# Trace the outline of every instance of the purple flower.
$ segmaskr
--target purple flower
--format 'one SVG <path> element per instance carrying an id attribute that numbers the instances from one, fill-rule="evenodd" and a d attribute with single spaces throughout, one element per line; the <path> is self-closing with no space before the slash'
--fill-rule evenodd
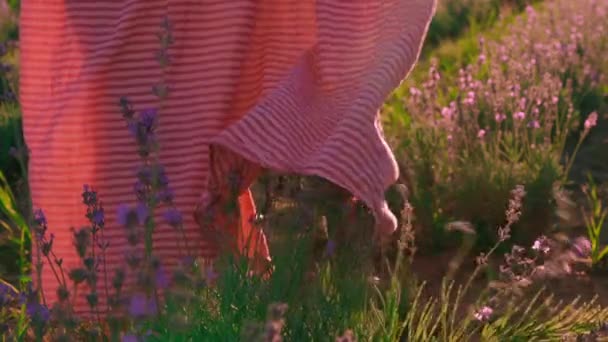
<path id="1" fill-rule="evenodd" d="M 152 108 L 153 109 L 148 109 L 141 112 L 140 115 L 140 122 L 147 132 L 151 132 L 155 127 L 157 120 L 158 114 L 157 110 Z"/>
<path id="2" fill-rule="evenodd" d="M 129 225 L 130 221 L 130 216 L 132 213 L 132 209 L 126 204 L 120 204 L 117 209 L 117 220 L 119 224 L 125 226 Z"/>
<path id="3" fill-rule="evenodd" d="M 129 309 L 129 314 L 135 317 L 141 317 L 150 316 L 156 313 L 157 309 L 156 301 L 152 298 L 147 297 L 147 296 L 141 293 L 137 293 L 132 296 L 130 300 Z"/>
<path id="4" fill-rule="evenodd" d="M 480 309 L 474 313 L 474 318 L 480 322 L 484 322 L 488 321 L 491 317 L 493 313 L 493 309 L 489 306 L 485 306 Z"/>
<path id="5" fill-rule="evenodd" d="M 499 123 L 505 120 L 506 119 L 506 115 L 500 113 L 496 113 L 498 114 L 495 114 L 495 120 L 498 124 Z"/>
<path id="6" fill-rule="evenodd" d="M 443 107 L 441 111 L 441 115 L 446 119 L 451 119 L 453 115 L 453 111 L 451 107 Z"/>
<path id="7" fill-rule="evenodd" d="M 50 313 L 49 309 L 45 306 L 35 302 L 30 302 L 26 304 L 26 313 L 33 321 L 41 323 L 46 323 L 50 317 Z"/>
<path id="8" fill-rule="evenodd" d="M 541 253 L 545 254 L 549 253 L 550 249 L 549 241 L 546 237 L 542 236 L 537 239 L 533 242 L 532 249 Z"/>
<path id="9" fill-rule="evenodd" d="M 150 213 L 149 212 L 149 208 L 143 203 L 138 203 L 138 204 L 136 208 L 137 220 L 140 225 L 144 225 L 148 218 Z"/>
<path id="10" fill-rule="evenodd" d="M 586 258 L 590 256 L 591 252 L 591 247 L 592 249 L 591 243 L 588 238 L 583 237 L 580 237 L 576 238 L 572 245 L 573 250 L 578 256 L 582 258 Z"/>
<path id="11" fill-rule="evenodd" d="M 92 218 L 93 223 L 97 226 L 103 226 L 105 222 L 104 208 L 99 208 L 94 211 Z"/>
<path id="12" fill-rule="evenodd" d="M 181 213 L 176 209 L 174 208 L 170 208 L 165 211 L 164 215 L 163 215 L 166 222 L 170 225 L 176 228 L 180 226 L 181 225 L 183 221 Z"/>
<path id="13" fill-rule="evenodd" d="M 530 128 L 534 128 L 535 129 L 540 128 L 540 123 L 536 120 L 531 121 L 528 125 Z"/>
<path id="14" fill-rule="evenodd" d="M 520 111 L 521 112 L 517 112 L 514 114 L 514 118 L 518 120 L 523 120 L 526 116 L 526 114 L 524 112 Z"/>
<path id="15" fill-rule="evenodd" d="M 592 112 L 585 121 L 584 123 L 584 127 L 587 131 L 597 125 L 598 116 L 597 112 Z"/>
<path id="16" fill-rule="evenodd" d="M 135 137 L 138 135 L 138 130 L 139 126 L 137 122 L 135 121 L 129 121 L 127 124 L 127 128 L 130 134 Z"/>
<path id="17" fill-rule="evenodd" d="M 165 203 L 170 203 L 172 202 L 174 198 L 174 194 L 172 189 L 168 188 L 158 192 L 158 200 Z"/>
<path id="18" fill-rule="evenodd" d="M 47 221 L 44 212 L 40 209 L 36 209 L 34 212 L 34 222 L 40 226 L 47 226 Z"/>
<path id="19" fill-rule="evenodd" d="M 464 100 L 463 103 L 467 105 L 471 105 L 475 104 L 475 94 L 473 91 L 469 91 L 467 94 L 467 96 Z"/>

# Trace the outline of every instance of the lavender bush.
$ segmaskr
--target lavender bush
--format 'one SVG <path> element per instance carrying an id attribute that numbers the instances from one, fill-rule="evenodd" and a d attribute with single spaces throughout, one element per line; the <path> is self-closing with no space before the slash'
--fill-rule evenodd
<path id="1" fill-rule="evenodd" d="M 555 36 L 578 47 L 554 50 L 556 57 L 525 44 L 515 52 L 515 35 L 549 46 L 558 29 L 550 23 L 553 15 L 568 19 L 584 6 L 563 2 L 541 13 L 528 11 L 528 17 L 504 40 L 514 44 L 502 59 L 500 43 L 483 41 L 480 48 L 484 52 L 476 64 L 463 69 L 452 85 L 434 66 L 422 90 L 415 88 L 405 102 L 413 122 L 400 129 L 409 134 L 402 148 L 412 154 L 410 187 L 396 186 L 394 208 L 402 211 L 399 237 L 393 246 L 371 246 L 367 240 L 331 234 L 336 225 L 345 225 L 342 211 L 352 213 L 353 203 L 344 204 L 344 194 L 327 189 L 320 195 L 330 203 L 320 212 L 307 204 L 318 199 L 300 198 L 288 203 L 286 197 L 317 181 L 306 178 L 305 184 L 292 184 L 275 177 L 262 179 L 267 202 L 256 222 L 268 232 L 288 232 L 271 240 L 275 267 L 268 280 L 251 274 L 248 261 L 230 254 L 221 256 L 214 268 L 187 253 L 187 242 L 182 233 L 182 216 L 175 208 L 169 179 L 157 155 L 159 141 L 156 135 L 163 100 L 170 95 L 161 79 L 153 88 L 161 106 L 136 112 L 127 98 L 121 99 L 120 110 L 141 158 L 141 166 L 134 176 L 134 195 L 138 205 L 107 208 L 93 185 L 83 185 L 82 206 L 89 225 L 73 232 L 74 245 L 83 263 L 74 269 L 64 269 L 42 209 L 25 208 L 31 215 L 9 217 L 23 232 L 29 227 L 36 240 L 33 267 L 36 275 L 42 267 L 50 267 L 61 285 L 56 293 L 39 293 L 26 278 L 16 286 L 0 281 L 0 335 L 9 340 L 66 340 L 119 341 L 216 340 L 272 341 L 291 340 L 381 341 L 542 340 L 556 340 L 568 334 L 600 333 L 608 319 L 608 311 L 592 301 L 561 304 L 544 295 L 541 285 L 547 280 L 571 276 L 580 269 L 585 271 L 594 252 L 589 240 L 541 236 L 526 247 L 513 246 L 496 268 L 493 255 L 517 233 L 517 223 L 525 219 L 538 197 L 555 183 L 563 184 L 572 159 L 559 164 L 567 137 L 576 126 L 583 107 L 580 96 L 606 82 L 600 53 L 578 54 L 582 37 Z M 464 220 L 450 223 L 447 228 L 465 238 L 445 277 L 438 297 L 426 295 L 410 267 L 416 251 L 416 226 L 428 219 L 431 225 L 461 215 L 465 219 L 487 213 L 488 226 L 495 222 L 498 230 L 475 231 L 476 225 Z M 177 248 L 185 251 L 182 264 L 170 273 L 154 254 L 153 238 L 157 210 L 175 230 Z M 104 253 L 110 242 L 103 237 L 106 215 L 117 215 L 129 244 L 125 267 L 109 272 L 104 265 Z M 476 236 L 486 234 L 497 241 L 477 258 L 477 266 L 462 286 L 454 281 Z M 166 65 L 172 41 L 170 21 L 164 20 L 160 26 L 158 62 L 163 69 Z M 94 315 L 86 320 L 74 314 L 74 299 L 84 298 Z M 9 188 L 0 193 L 1 212 L 18 211 Z M 604 5 L 587 0 L 594 13 L 585 13 L 597 29 Z M 579 141 L 583 141 L 597 121 L 597 113 L 584 118 Z M 492 275 L 470 302 L 467 298 L 484 273 Z M 605 37 L 596 33 L 583 47 L 593 50 Z M 287 206 L 302 210 L 303 216 L 290 215 L 281 221 Z M 19 147 L 13 153 L 24 166 L 27 150 Z M 520 63 L 517 53 L 537 59 L 530 65 Z M 370 263 L 377 248 L 384 268 Z M 45 302 L 50 295 L 60 300 L 51 308 Z M 358 219 L 348 225 L 370 225 Z M 98 301 L 102 290 L 109 302 Z M 492 205 L 476 209 L 477 204 L 488 202 Z M 423 215 L 431 203 L 430 219 Z M 133 286 L 126 286 L 129 278 L 137 279 Z M 588 30 L 585 22 L 575 29 Z M 585 62 L 593 66 L 588 73 Z"/>
<path id="2" fill-rule="evenodd" d="M 532 7 L 527 7 L 526 14 L 513 22 L 504 37 L 496 41 L 486 41 L 480 37 L 476 61 L 459 69 L 457 73 L 442 73 L 437 62 L 433 63 L 421 87 L 412 86 L 403 100 L 403 107 L 410 120 L 391 121 L 394 143 L 404 156 L 404 172 L 412 185 L 413 203 L 417 210 L 417 220 L 432 233 L 434 244 L 445 240 L 443 225 L 453 219 L 470 221 L 477 227 L 480 239 L 491 244 L 491 229 L 499 223 L 506 193 L 516 184 L 525 184 L 529 194 L 528 211 L 534 214 L 523 218 L 515 232 L 516 236 L 526 235 L 528 240 L 549 226 L 553 209 L 551 198 L 555 184 L 559 187 L 565 185 L 577 150 L 567 149 L 567 142 L 574 137 L 580 144 L 596 124 L 603 104 L 600 100 L 608 64 L 603 56 L 608 37 L 604 18 L 608 9 L 605 2 L 588 0 L 580 2 L 556 1 L 545 4 L 540 12 Z M 390 107 L 385 111 L 400 112 Z"/>

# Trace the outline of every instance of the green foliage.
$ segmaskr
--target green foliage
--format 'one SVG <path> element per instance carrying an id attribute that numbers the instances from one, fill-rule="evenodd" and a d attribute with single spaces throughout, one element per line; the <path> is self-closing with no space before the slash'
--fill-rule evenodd
<path id="1" fill-rule="evenodd" d="M 591 243 L 591 261 L 593 265 L 596 265 L 604 259 L 608 254 L 608 246 L 602 246 L 600 237 L 608 215 L 608 208 L 605 207 L 602 200 L 599 195 L 597 186 L 590 175 L 588 177 L 588 185 L 584 187 L 584 192 L 586 196 L 588 204 L 590 207 L 590 212 L 584 216 L 588 237 Z"/>

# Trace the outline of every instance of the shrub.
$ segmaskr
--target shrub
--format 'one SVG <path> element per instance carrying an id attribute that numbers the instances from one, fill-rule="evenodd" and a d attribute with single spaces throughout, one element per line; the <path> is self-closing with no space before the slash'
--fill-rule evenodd
<path id="1" fill-rule="evenodd" d="M 499 40 L 486 42 L 480 37 L 476 62 L 465 66 L 455 74 L 443 74 L 436 62 L 432 66 L 421 88 L 411 87 L 404 99 L 402 109 L 388 107 L 385 111 L 407 115 L 397 121 L 393 113 L 390 131 L 396 147 L 404 157 L 405 173 L 411 178 L 413 202 L 418 220 L 431 234 L 431 243 L 441 246 L 446 239 L 444 223 L 454 219 L 470 221 L 477 227 L 482 245 L 492 244 L 491 228 L 501 223 L 501 210 L 508 191 L 516 184 L 524 184 L 528 190 L 527 213 L 513 233 L 515 237 L 529 240 L 547 228 L 553 214 L 552 192 L 556 183 L 559 187 L 565 184 L 574 154 L 563 158 L 569 138 L 577 131 L 579 141 L 586 137 L 591 126 L 576 131 L 592 110 L 598 109 L 597 101 L 589 105 L 589 94 L 601 93 L 608 67 L 602 51 L 608 40 L 604 18 L 607 8 L 606 3 L 589 0 L 575 3 L 560 0 L 546 4 L 541 13 L 528 6 L 526 15 L 511 24 L 508 32 Z"/>

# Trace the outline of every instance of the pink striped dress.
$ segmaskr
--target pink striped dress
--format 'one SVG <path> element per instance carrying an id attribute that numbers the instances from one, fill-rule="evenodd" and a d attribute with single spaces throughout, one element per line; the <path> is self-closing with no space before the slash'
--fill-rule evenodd
<path id="1" fill-rule="evenodd" d="M 30 150 L 30 183 L 34 206 L 45 210 L 50 232 L 55 235 L 54 249 L 68 268 L 78 264 L 70 229 L 87 224 L 81 193 L 83 184 L 91 184 L 98 192 L 106 208 L 105 237 L 111 242 L 105 259 L 111 270 L 123 265 L 128 241 L 113 212 L 120 203 L 134 204 L 133 183 L 139 160 L 133 140 L 120 113 L 118 99 L 127 95 L 138 111 L 160 105 L 150 88 L 164 77 L 155 57 L 161 20 L 166 16 L 171 20 L 174 42 L 169 51 L 171 62 L 164 76 L 170 91 L 159 117 L 160 160 L 165 167 L 175 194 L 175 203 L 184 215 L 185 232 L 194 253 L 211 259 L 217 250 L 204 236 L 191 213 L 214 181 L 214 177 L 236 164 L 252 183 L 259 166 L 282 172 L 321 176 L 348 190 L 373 210 L 380 233 L 392 233 L 397 225 L 384 200 L 384 190 L 397 179 L 398 169 L 393 155 L 383 137 L 377 110 L 387 95 L 400 83 L 416 62 L 435 7 L 434 0 L 23 0 L 21 16 L 21 97 L 26 142 Z M 154 234 L 155 253 L 170 267 L 179 257 L 174 229 L 162 223 Z M 241 222 L 234 221 L 241 236 L 256 232 L 247 219 L 256 211 L 245 183 L 240 198 Z M 43 269 L 43 290 L 53 302 L 57 283 L 49 267 Z M 79 301 L 79 312 L 88 309 L 84 299 Z M 258 252 L 269 256 L 264 242 Z"/>

